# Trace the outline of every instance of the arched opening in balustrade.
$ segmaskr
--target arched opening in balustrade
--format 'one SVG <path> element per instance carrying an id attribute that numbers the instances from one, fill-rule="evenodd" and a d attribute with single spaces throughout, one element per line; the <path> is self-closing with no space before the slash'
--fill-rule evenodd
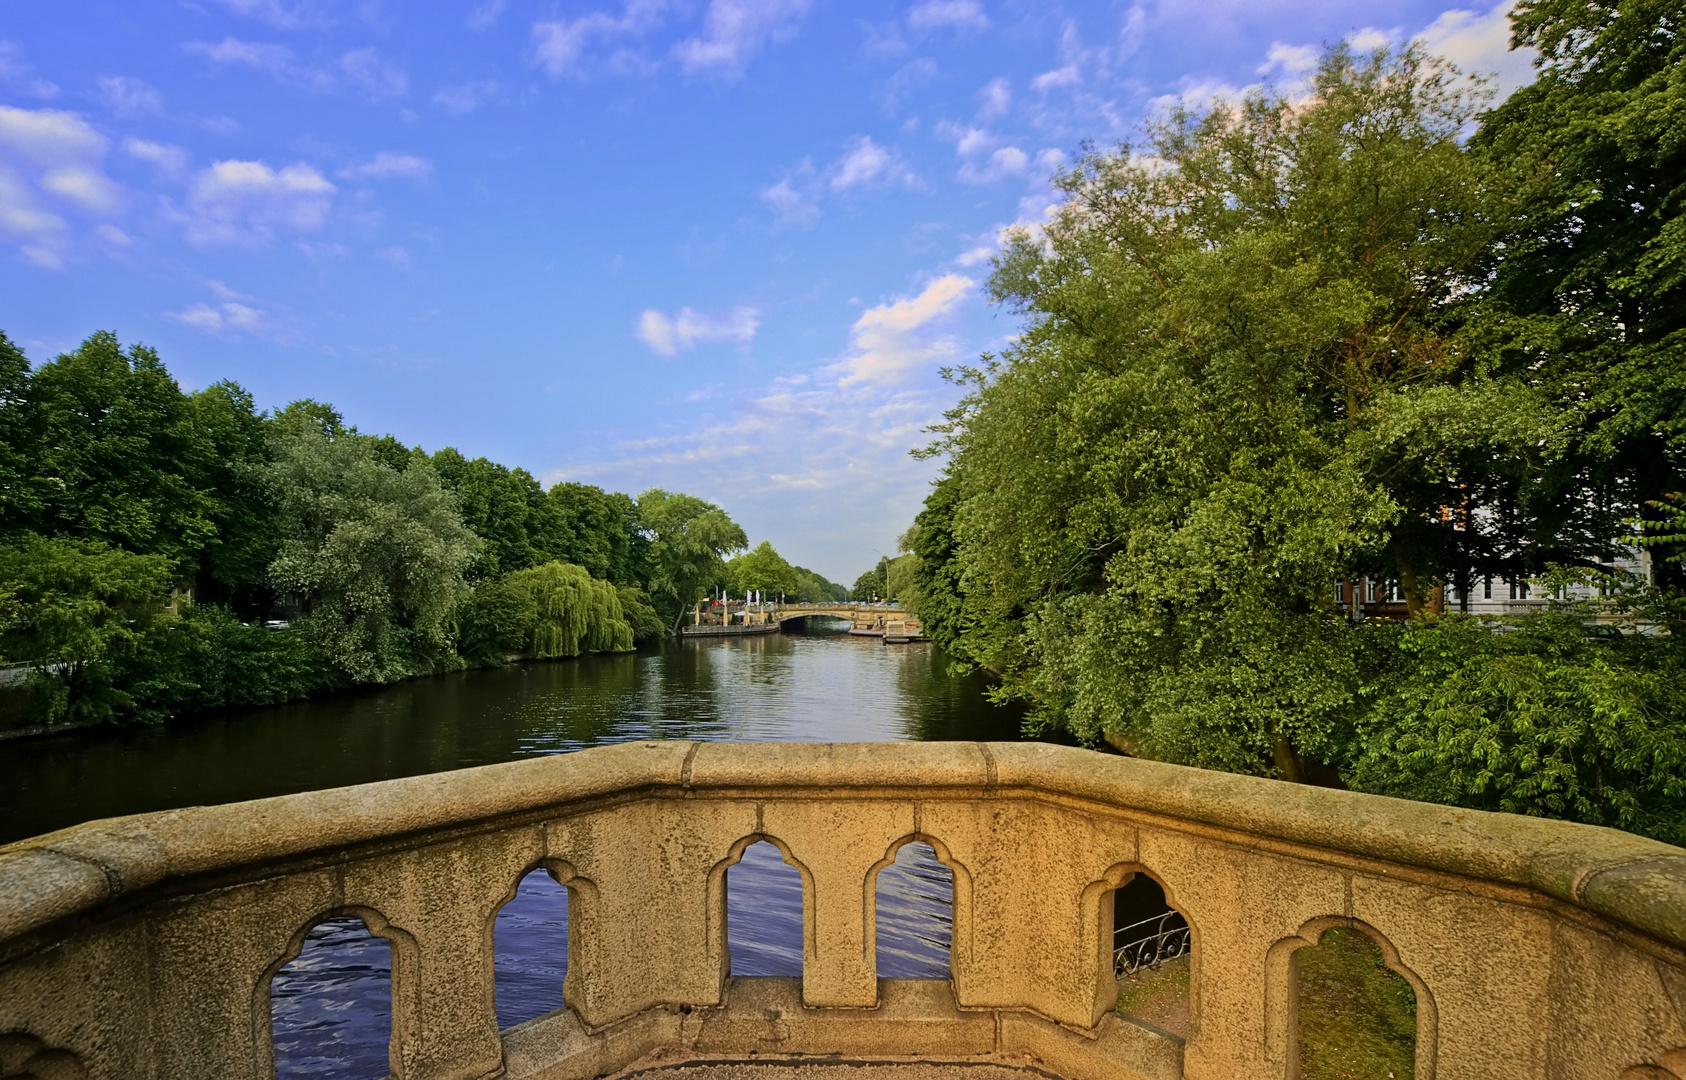
<path id="1" fill-rule="evenodd" d="M 525 873 L 494 914 L 491 949 L 494 960 L 494 1007 L 499 1029 L 505 1029 L 560 1009 L 565 1003 L 564 985 L 568 970 L 570 950 L 570 910 L 572 873 L 565 867 L 538 866 Z"/>
<path id="2" fill-rule="evenodd" d="M 394 1025 L 394 969 L 406 970 L 415 943 L 405 932 L 387 924 L 376 912 L 359 908 L 330 912 L 296 934 L 286 954 L 267 973 L 262 985 L 266 1000 L 260 1016 L 266 1022 L 259 1045 L 271 1049 L 274 1074 L 278 1080 L 374 1080 L 398 1073 L 404 1031 Z"/>
<path id="3" fill-rule="evenodd" d="M 1186 1040 L 1192 1031 L 1195 938 L 1193 928 L 1168 895 L 1163 882 L 1142 867 L 1118 867 L 1109 876 L 1110 888 L 1101 906 L 1102 940 L 1106 945 L 1102 986 L 1115 985 L 1111 1004 L 1116 1011 Z"/>
<path id="4" fill-rule="evenodd" d="M 731 976 L 763 976 L 802 977 L 806 946 L 804 907 L 806 876 L 803 868 L 771 837 L 753 837 L 741 842 L 741 852 L 724 865 L 725 973 Z"/>
<path id="5" fill-rule="evenodd" d="M 873 952 L 877 978 L 926 979 L 951 978 L 955 913 L 955 873 L 926 838 L 914 837 L 899 841 L 869 875 L 868 889 L 872 899 Z"/>
<path id="6" fill-rule="evenodd" d="M 1354 1075 L 1428 1078 L 1433 1076 L 1437 1038 L 1437 1016 L 1432 996 L 1418 975 L 1404 965 L 1392 943 L 1371 926 L 1353 919 L 1330 917 L 1310 921 L 1298 935 L 1276 943 L 1267 958 L 1268 993 L 1275 999 L 1267 1004 L 1267 1040 L 1272 1057 L 1285 1062 L 1288 1080 L 1323 1080 Z"/>

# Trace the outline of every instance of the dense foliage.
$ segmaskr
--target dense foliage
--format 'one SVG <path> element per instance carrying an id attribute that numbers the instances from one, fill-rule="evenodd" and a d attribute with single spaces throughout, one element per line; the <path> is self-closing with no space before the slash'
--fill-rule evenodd
<path id="1" fill-rule="evenodd" d="M 719 508 L 689 496 L 654 490 L 637 499 L 575 482 L 544 489 L 530 474 L 447 448 L 431 454 L 355 430 L 329 405 L 306 399 L 266 415 L 232 382 L 184 394 L 154 352 L 100 332 L 72 352 L 35 367 L 0 334 L 0 659 L 29 664 L 27 718 L 51 722 L 162 718 L 198 709 L 282 701 L 322 690 L 528 657 L 545 658 L 624 650 L 670 633 L 691 603 L 728 578 L 726 557 L 748 546 L 742 530 Z M 763 543 L 756 558 L 781 568 L 792 586 L 836 587 L 787 564 Z"/>
<path id="2" fill-rule="evenodd" d="M 1060 181 L 1066 200 L 1045 230 L 1016 233 L 996 262 L 993 296 L 1025 317 L 1025 331 L 1004 354 L 952 373 L 969 390 L 928 449 L 947 465 L 907 538 L 914 604 L 928 633 L 959 657 L 1002 674 L 1002 693 L 1029 699 L 1035 724 L 1170 760 L 1299 780 L 1324 778 L 1420 798 L 1586 820 L 1686 838 L 1686 684 L 1681 641 L 1678 503 L 1686 462 L 1686 215 L 1686 65 L 1678 5 L 1538 0 L 1515 8 L 1517 42 L 1541 49 L 1539 81 L 1489 111 L 1482 86 L 1415 48 L 1366 56 L 1332 49 L 1303 97 L 1261 92 L 1240 103 L 1167 114 L 1140 145 L 1086 154 Z M 1596 609 L 1561 604 L 1504 630 L 1442 609 L 1446 587 L 1463 596 L 1484 577 L 1540 578 L 1578 574 L 1607 594 Z M 1354 622 L 1333 602 L 1330 583 L 1363 577 L 1398 582 L 1412 618 L 1406 625 Z M 1656 580 L 1625 583 L 1611 564 L 1623 544 L 1648 543 Z M 1627 618 L 1627 637 L 1600 637 L 1587 629 L 1594 616 Z"/>

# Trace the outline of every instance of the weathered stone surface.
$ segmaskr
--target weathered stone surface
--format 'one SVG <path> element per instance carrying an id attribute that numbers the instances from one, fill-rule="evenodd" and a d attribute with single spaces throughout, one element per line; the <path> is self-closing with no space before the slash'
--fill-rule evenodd
<path id="1" fill-rule="evenodd" d="M 1686 1034 L 1686 852 L 1610 830 L 1334 792 L 1034 744 L 710 744 L 639 743 L 338 790 L 97 822 L 0 849 L 0 1047 L 96 1078 L 270 1077 L 269 980 L 320 920 L 355 914 L 394 949 L 392 1072 L 404 1080 L 504 1076 L 576 1080 L 701 1058 L 817 1062 L 923 1059 L 946 1072 L 885 1074 L 884 1080 L 991 1080 L 1006 1065 L 1082 1080 L 1286 1078 L 1293 1068 L 1292 954 L 1336 924 L 1369 933 L 1419 994 L 1418 1077 L 1614 1080 L 1635 1068 L 1678 1072 Z M 1110 961 L 1111 891 L 1137 873 L 1153 876 L 1192 926 L 1190 1036 L 1185 1042 L 1116 1015 Z M 500 1034 L 494 1008 L 493 922 L 525 873 L 541 866 L 570 889 L 570 964 L 562 1011 Z M 898 847 L 926 841 L 955 873 L 951 981 L 884 981 L 875 972 L 875 880 Z M 804 971 L 801 981 L 728 977 L 725 871 L 758 839 L 774 843 L 803 876 Z M 687 1071 L 666 1080 L 797 1080 L 794 1074 Z"/>

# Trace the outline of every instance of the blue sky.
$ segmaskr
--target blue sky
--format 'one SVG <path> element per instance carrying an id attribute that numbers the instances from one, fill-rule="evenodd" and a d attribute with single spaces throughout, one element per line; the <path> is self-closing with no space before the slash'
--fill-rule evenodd
<path id="1" fill-rule="evenodd" d="M 306 395 L 333 403 L 363 430 L 525 467 L 547 483 L 572 478 L 634 493 L 658 485 L 715 500 L 791 559 L 845 583 L 886 553 L 917 511 L 936 467 L 906 454 L 955 395 L 936 368 L 1001 346 L 1018 324 L 982 296 L 1000 229 L 1042 220 L 1052 202 L 1047 178 L 1085 140 L 1115 143 L 1164 104 L 1299 79 L 1324 42 L 1423 39 L 1467 68 L 1498 73 L 1505 89 L 1527 78 L 1527 58 L 1506 54 L 1505 9 L 1413 2 L 1018 3 L 1001 0 L 617 0 L 316 3 L 312 0 L 200 0 L 180 3 L 10 4 L 0 18 L 0 328 L 40 363 L 101 328 L 156 348 L 185 387 L 234 378 L 270 408 Z"/>

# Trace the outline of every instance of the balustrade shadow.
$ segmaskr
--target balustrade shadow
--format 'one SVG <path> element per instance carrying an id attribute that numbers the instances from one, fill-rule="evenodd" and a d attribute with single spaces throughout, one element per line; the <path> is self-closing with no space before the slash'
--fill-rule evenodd
<path id="1" fill-rule="evenodd" d="M 569 961 L 569 891 L 550 870 L 538 867 L 523 876 L 512 897 L 498 910 L 493 929 L 495 1005 L 499 1028 L 508 1028 L 561 1008 L 564 1003 L 564 985 Z"/>
<path id="2" fill-rule="evenodd" d="M 725 874 L 726 908 L 726 936 L 729 976 L 803 976 L 804 941 L 803 883 L 801 870 L 787 863 L 778 847 L 764 840 L 749 844 L 738 861 L 728 867 Z"/>
<path id="3" fill-rule="evenodd" d="M 879 978 L 948 979 L 951 974 L 951 950 L 953 934 L 954 871 L 940 861 L 932 845 L 915 839 L 899 846 L 892 861 L 878 868 L 874 885 L 875 970 Z"/>
<path id="4" fill-rule="evenodd" d="M 346 915 L 320 920 L 305 933 L 298 953 L 278 968 L 269 981 L 270 1022 L 275 1076 L 280 1080 L 376 1080 L 395 1072 L 392 1032 L 392 942 L 372 934 L 364 919 Z"/>

